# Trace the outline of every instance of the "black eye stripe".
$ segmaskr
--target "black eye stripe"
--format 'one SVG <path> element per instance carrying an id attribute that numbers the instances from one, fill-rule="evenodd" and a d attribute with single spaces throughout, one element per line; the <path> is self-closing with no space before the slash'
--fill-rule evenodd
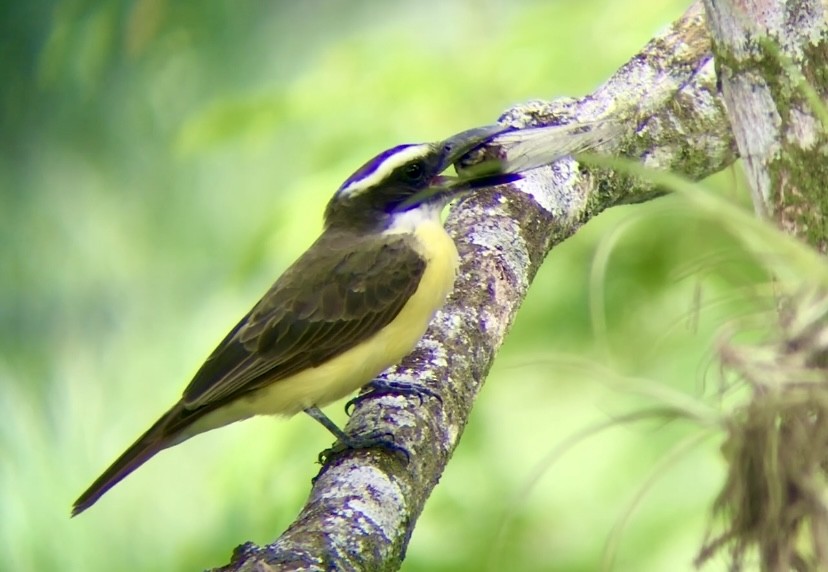
<path id="1" fill-rule="evenodd" d="M 400 175 L 402 179 L 408 182 L 419 182 L 424 178 L 426 171 L 426 167 L 423 161 L 419 160 L 404 165 L 400 170 Z"/>

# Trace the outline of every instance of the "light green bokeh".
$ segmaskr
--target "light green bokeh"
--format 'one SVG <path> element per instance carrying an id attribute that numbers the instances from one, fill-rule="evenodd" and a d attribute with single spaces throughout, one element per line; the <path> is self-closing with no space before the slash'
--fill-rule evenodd
<path id="1" fill-rule="evenodd" d="M 215 344 L 318 232 L 323 205 L 342 180 L 371 155 L 396 143 L 437 139 L 496 119 L 509 105 L 530 99 L 583 94 L 593 89 L 683 10 L 685 2 L 657 0 L 387 2 L 139 1 L 5 3 L 3 77 L 0 206 L 3 300 L 0 317 L 0 495 L 0 570 L 192 570 L 223 564 L 241 541 L 267 542 L 287 527 L 306 498 L 318 454 L 332 439 L 310 419 L 257 419 L 207 434 L 157 456 L 76 520 L 68 519 L 70 504 L 101 470 L 178 397 L 186 382 Z M 478 401 L 463 440 L 418 524 L 403 569 L 437 571 L 484 570 L 569 571 L 597 570 L 610 532 L 655 464 L 697 427 L 682 422 L 620 426 L 575 446 L 527 489 L 539 462 L 576 431 L 653 402 L 613 387 L 602 368 L 655 380 L 691 396 L 714 395 L 719 372 L 704 370 L 719 326 L 757 308 L 749 292 L 764 276 L 715 225 L 683 216 L 680 200 L 673 198 L 609 211 L 553 253 L 543 267 Z M 675 463 L 644 499 L 622 534 L 615 570 L 689 571 L 723 470 L 714 438 Z M 589 270 L 596 250 L 608 234 L 634 216 L 642 217 L 613 251 L 603 282 L 609 332 L 596 334 L 590 323 Z M 733 188 L 732 174 L 723 175 L 719 186 Z M 683 276 L 688 261 L 703 269 Z M 702 292 L 701 312 L 694 311 L 697 292 Z M 592 366 L 572 366 L 572 355 Z"/>

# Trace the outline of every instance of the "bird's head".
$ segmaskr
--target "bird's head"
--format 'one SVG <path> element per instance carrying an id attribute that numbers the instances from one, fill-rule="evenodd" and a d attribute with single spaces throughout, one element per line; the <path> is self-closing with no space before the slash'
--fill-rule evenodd
<path id="1" fill-rule="evenodd" d="M 399 145 L 381 153 L 364 164 L 342 184 L 328 204 L 325 213 L 325 227 L 331 229 L 367 231 L 382 231 L 392 227 L 404 215 L 408 218 L 436 218 L 446 204 L 458 196 L 477 188 L 501 184 L 515 180 L 519 176 L 500 173 L 495 165 L 474 170 L 474 174 L 461 177 L 449 177 L 441 174 L 466 154 L 508 129 L 502 126 L 489 126 L 464 131 L 441 142 Z"/>

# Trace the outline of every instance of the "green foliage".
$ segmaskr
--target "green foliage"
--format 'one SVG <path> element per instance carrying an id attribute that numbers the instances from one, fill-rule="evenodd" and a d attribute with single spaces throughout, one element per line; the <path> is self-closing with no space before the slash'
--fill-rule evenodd
<path id="1" fill-rule="evenodd" d="M 317 453 L 331 441 L 310 419 L 256 419 L 200 437 L 157 457 L 75 521 L 68 518 L 70 503 L 104 467 L 173 401 L 211 348 L 317 233 L 324 204 L 335 188 L 370 155 L 399 142 L 429 140 L 493 120 L 513 102 L 591 91 L 684 8 L 686 2 L 559 1 L 327 2 L 33 0 L 0 6 L 0 150 L 0 256 L 3 302 L 0 306 L 0 496 L 0 569 L 193 570 L 223 563 L 242 541 L 266 542 L 285 528 L 305 500 Z M 645 378 L 665 391 L 707 404 L 717 402 L 718 372 L 705 370 L 720 326 L 766 309 L 766 272 L 733 233 L 679 196 L 610 210 L 553 253 L 541 272 L 489 379 L 459 449 L 414 532 L 404 570 L 596 570 L 610 534 L 653 469 L 681 441 L 699 431 L 698 422 L 679 418 L 618 426 L 579 443 L 551 464 L 543 461 L 558 445 L 585 428 L 664 401 L 664 394 L 632 390 L 620 378 Z M 704 533 L 705 518 L 723 476 L 716 440 L 708 440 L 671 464 L 643 497 L 619 536 L 615 570 L 689 570 Z M 592 263 L 598 250 L 623 226 L 598 280 L 604 311 L 596 322 Z M 733 189 L 732 173 L 723 175 L 717 185 Z"/>

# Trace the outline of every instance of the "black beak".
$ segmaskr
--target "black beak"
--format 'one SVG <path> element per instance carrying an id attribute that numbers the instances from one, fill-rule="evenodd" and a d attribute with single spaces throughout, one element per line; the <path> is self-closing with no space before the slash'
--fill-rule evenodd
<path id="1" fill-rule="evenodd" d="M 455 177 L 444 176 L 440 174 L 476 148 L 481 147 L 502 133 L 513 130 L 513 128 L 501 125 L 491 125 L 471 129 L 461 132 L 443 141 L 441 159 L 436 172 L 429 186 L 398 205 L 397 210 L 406 210 L 415 205 L 437 200 L 447 202 L 455 197 L 479 188 L 489 187 L 512 182 L 521 178 L 519 174 L 502 173 L 495 162 L 487 168 L 473 170 L 470 175 Z"/>
<path id="2" fill-rule="evenodd" d="M 446 193 L 455 194 L 474 190 L 479 188 L 490 187 L 513 182 L 522 177 L 516 173 L 504 173 L 501 169 L 498 161 L 490 161 L 474 167 L 457 178 L 447 177 L 438 177 L 435 181 L 435 186 L 442 187 Z M 446 169 L 457 162 L 475 149 L 484 145 L 499 135 L 514 129 L 510 127 L 501 125 L 491 125 L 464 131 L 445 140 L 443 144 L 444 150 L 442 170 Z"/>
<path id="3" fill-rule="evenodd" d="M 497 136 L 505 132 L 513 130 L 513 128 L 501 125 L 491 125 L 487 126 L 470 129 L 457 134 L 447 139 L 443 143 L 443 156 L 441 172 L 478 147 L 483 145 Z"/>

